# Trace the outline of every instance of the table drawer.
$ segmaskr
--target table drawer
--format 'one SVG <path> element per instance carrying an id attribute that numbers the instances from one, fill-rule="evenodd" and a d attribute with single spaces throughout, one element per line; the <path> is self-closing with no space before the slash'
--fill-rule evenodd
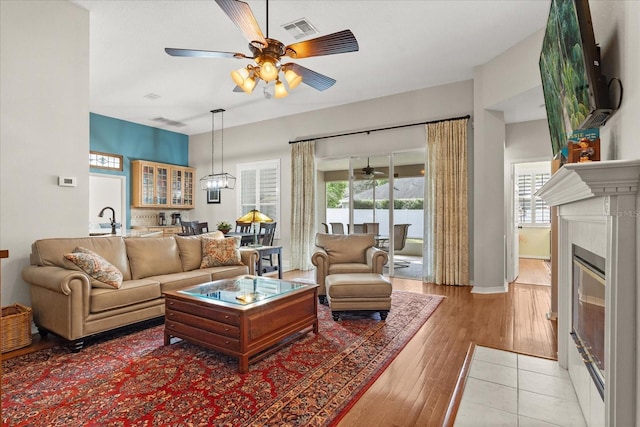
<path id="1" fill-rule="evenodd" d="M 200 328 L 187 325 L 174 321 L 169 320 L 165 322 L 165 332 L 173 336 L 177 336 L 203 345 L 209 347 L 213 347 L 223 352 L 227 351 L 238 352 L 240 351 L 240 340 L 223 336 L 204 330 Z"/>
<path id="2" fill-rule="evenodd" d="M 166 309 L 171 310 L 185 312 L 201 318 L 214 320 L 222 323 L 236 326 L 240 326 L 240 315 L 217 307 L 213 309 L 209 306 L 204 306 L 197 304 L 178 300 L 171 298 L 166 298 Z"/>
<path id="3" fill-rule="evenodd" d="M 240 335 L 240 328 L 236 326 L 201 317 L 171 309 L 167 309 L 165 316 L 167 322 L 173 321 L 198 328 L 224 336 L 239 339 Z"/>

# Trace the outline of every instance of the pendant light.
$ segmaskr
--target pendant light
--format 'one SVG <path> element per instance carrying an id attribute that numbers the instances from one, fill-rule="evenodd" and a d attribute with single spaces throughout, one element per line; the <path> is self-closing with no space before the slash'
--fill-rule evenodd
<path id="1" fill-rule="evenodd" d="M 224 109 L 211 110 L 212 116 L 211 148 L 211 174 L 205 176 L 200 179 L 200 185 L 202 190 L 227 189 L 234 189 L 235 187 L 236 178 L 224 171 Z M 221 173 L 214 173 L 214 156 L 215 114 L 221 113 Z"/>

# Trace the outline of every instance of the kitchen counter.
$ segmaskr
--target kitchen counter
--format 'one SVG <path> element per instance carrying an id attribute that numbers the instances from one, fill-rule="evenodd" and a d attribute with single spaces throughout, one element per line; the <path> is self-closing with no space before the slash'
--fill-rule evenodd
<path id="1" fill-rule="evenodd" d="M 158 237 L 163 235 L 162 231 L 147 230 L 146 227 L 141 229 L 134 229 L 116 230 L 116 236 L 131 237 Z M 105 237 L 114 236 L 109 231 L 105 232 L 104 229 L 99 231 L 91 231 L 89 234 L 90 237 Z"/>

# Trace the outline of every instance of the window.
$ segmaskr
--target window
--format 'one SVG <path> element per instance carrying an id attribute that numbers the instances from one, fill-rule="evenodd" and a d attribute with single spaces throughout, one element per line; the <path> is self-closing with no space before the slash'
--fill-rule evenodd
<path id="1" fill-rule="evenodd" d="M 110 154 L 93 151 L 90 151 L 89 160 L 90 168 L 95 168 L 108 170 L 123 171 L 123 156 L 121 155 Z"/>
<path id="2" fill-rule="evenodd" d="M 240 164 L 237 165 L 237 170 L 239 193 L 239 205 L 237 209 L 237 217 L 241 216 L 253 209 L 257 210 L 279 223 L 279 215 L 280 159 L 259 162 Z M 279 235 L 278 231 L 279 227 L 276 227 L 276 235 Z"/>
<path id="3" fill-rule="evenodd" d="M 542 187 L 550 178 L 550 173 L 533 173 L 525 173 L 516 175 L 516 217 L 519 223 L 525 225 L 546 225 L 550 224 L 550 209 L 546 202 L 533 194 Z"/>

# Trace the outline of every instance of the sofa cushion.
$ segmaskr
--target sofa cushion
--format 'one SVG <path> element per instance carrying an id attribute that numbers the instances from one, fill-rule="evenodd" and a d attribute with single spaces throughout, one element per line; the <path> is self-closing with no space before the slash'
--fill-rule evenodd
<path id="1" fill-rule="evenodd" d="M 131 277 L 125 244 L 123 238 L 119 236 L 114 237 L 110 237 L 62 238 L 41 239 L 34 242 L 32 246 L 32 250 L 30 262 L 32 265 L 47 266 L 55 266 L 68 269 L 71 264 L 66 259 L 64 255 L 72 252 L 77 247 L 81 247 L 86 248 L 96 253 L 113 265 L 123 274 L 123 281 L 130 280 Z"/>
<path id="2" fill-rule="evenodd" d="M 185 288 L 185 287 L 192 286 L 211 281 L 211 275 L 208 271 L 199 269 L 180 273 L 175 273 L 167 275 L 160 275 L 148 277 L 148 279 L 157 281 L 160 283 L 162 292 Z"/>
<path id="3" fill-rule="evenodd" d="M 132 279 L 139 279 L 159 275 L 182 272 L 182 266 L 177 243 L 173 237 L 133 237 L 124 239 L 131 269 Z"/>
<path id="4" fill-rule="evenodd" d="M 132 280 L 123 282 L 121 288 L 117 290 L 113 289 L 109 290 L 105 289 L 95 288 L 91 289 L 90 308 L 91 313 L 96 313 L 115 309 L 157 299 L 161 297 L 160 283 L 154 280 L 144 279 L 140 280 Z"/>
<path id="5" fill-rule="evenodd" d="M 329 260 L 329 264 L 348 263 L 366 263 L 366 253 L 367 249 L 375 245 L 375 239 L 373 235 L 368 234 L 335 235 L 331 234 L 318 233 L 316 236 L 316 246 L 323 248 L 327 253 Z"/>
<path id="6" fill-rule="evenodd" d="M 241 265 L 241 258 L 239 248 L 240 239 L 232 238 L 216 239 L 206 238 L 202 238 L 202 260 L 200 268 L 235 265 Z"/>
<path id="7" fill-rule="evenodd" d="M 93 287 L 112 288 L 118 289 L 122 286 L 123 277 L 122 273 L 114 266 L 102 257 L 94 252 L 82 247 L 77 247 L 70 253 L 63 256 L 70 261 L 86 273 L 93 279 L 91 283 Z"/>
<path id="8" fill-rule="evenodd" d="M 340 264 L 333 264 L 329 265 L 329 269 L 328 274 L 331 275 L 338 274 L 361 273 L 372 273 L 372 267 L 366 264 L 360 263 L 342 263 Z"/>
<path id="9" fill-rule="evenodd" d="M 191 271 L 200 267 L 202 260 L 202 244 L 201 240 L 203 237 L 223 239 L 224 235 L 221 231 L 214 232 L 191 236 L 174 236 L 175 239 L 180 251 L 180 257 L 183 271 Z"/>

